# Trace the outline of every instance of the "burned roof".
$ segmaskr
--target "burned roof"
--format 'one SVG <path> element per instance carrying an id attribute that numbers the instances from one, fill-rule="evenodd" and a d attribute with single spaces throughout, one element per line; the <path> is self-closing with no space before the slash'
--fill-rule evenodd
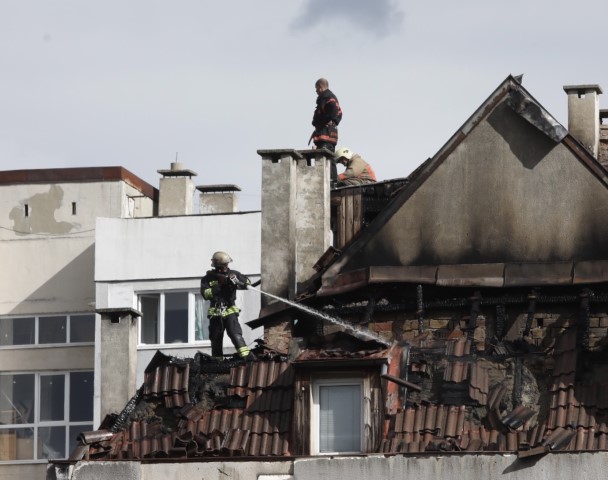
<path id="1" fill-rule="evenodd" d="M 608 232 L 599 219 L 591 214 L 594 204 L 608 204 L 608 184 L 606 170 L 514 77 L 508 76 L 488 98 L 434 156 L 423 164 L 370 224 L 324 266 L 321 295 L 330 295 L 372 284 L 372 269 L 400 268 L 389 281 L 415 283 L 421 274 L 424 283 L 472 285 L 501 287 L 528 285 L 537 277 L 551 285 L 608 281 L 605 264 L 608 259 L 602 246 L 608 238 Z M 594 234 L 577 241 L 579 233 L 591 230 Z M 563 235 L 551 235 L 549 225 L 554 225 Z"/>
<path id="2" fill-rule="evenodd" d="M 82 433 L 79 438 L 80 444 L 73 453 L 71 459 L 76 460 L 81 458 L 111 460 L 153 458 L 186 458 L 216 456 L 271 456 L 290 454 L 289 439 L 293 392 L 293 371 L 289 363 L 283 358 L 276 356 L 249 363 L 237 359 L 220 361 L 199 352 L 194 359 L 181 359 L 157 353 L 146 370 L 144 383 L 138 392 L 120 414 L 107 417 L 102 424 L 99 431 Z"/>

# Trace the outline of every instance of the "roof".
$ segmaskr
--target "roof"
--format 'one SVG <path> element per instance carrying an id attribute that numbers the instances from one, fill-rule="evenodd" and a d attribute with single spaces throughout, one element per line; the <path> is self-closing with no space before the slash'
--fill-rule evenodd
<path id="1" fill-rule="evenodd" d="M 559 144 L 602 186 L 597 188 L 608 192 L 607 172 L 589 152 L 513 77 L 509 75 L 435 155 L 424 163 L 409 177 L 407 183 L 396 196 L 376 217 L 368 228 L 362 230 L 343 251 L 341 255 L 334 257 L 323 275 L 320 295 L 332 295 L 347 290 L 353 290 L 374 282 L 374 278 L 381 269 L 380 276 L 389 275 L 379 281 L 430 283 L 466 286 L 508 286 L 529 285 L 532 277 L 540 277 L 542 284 L 566 284 L 603 282 L 608 280 L 608 272 L 602 258 L 589 258 L 589 252 L 581 250 L 566 262 L 557 255 L 537 260 L 535 265 L 529 266 L 532 256 L 519 259 L 497 252 L 489 254 L 487 258 L 501 258 L 500 263 L 486 259 L 476 261 L 474 239 L 467 237 L 471 247 L 471 255 L 449 261 L 424 263 L 424 259 L 433 260 L 435 239 L 421 240 L 419 256 L 411 259 L 403 255 L 403 249 L 411 248 L 407 237 L 400 236 L 400 231 L 424 232 L 425 220 L 422 213 L 405 221 L 400 217 L 400 223 L 389 223 L 413 196 L 424 187 L 443 164 L 459 152 L 460 159 L 468 154 L 460 147 L 483 122 L 499 122 L 492 116 L 499 104 L 522 125 L 528 125 L 526 132 L 536 139 L 546 139 L 547 148 Z M 506 138 L 502 140 L 512 149 L 516 148 L 517 138 Z M 598 245 L 581 243 L 578 248 L 598 251 Z M 486 152 L 489 163 L 497 152 Z M 526 170 L 532 172 L 534 165 L 525 165 Z M 526 208 L 511 215 L 526 214 Z M 424 208 L 417 204 L 418 212 L 425 212 Z M 467 235 L 475 235 L 474 231 L 465 230 Z M 586 270 L 582 275 L 577 276 L 577 270 Z M 503 135 L 517 135 L 507 130 Z M 487 169 L 490 164 L 486 163 L 482 168 Z M 478 173 L 472 171 L 467 178 Z M 504 185 L 507 194 L 511 190 Z M 483 144 L 483 139 L 475 140 Z M 603 233 L 597 232 L 599 239 Z M 563 182 L 570 180 L 562 177 Z"/>
<path id="2" fill-rule="evenodd" d="M 145 372 L 145 383 L 120 414 L 107 417 L 97 431 L 82 433 L 70 460 L 179 459 L 222 457 L 274 458 L 294 455 L 295 427 L 292 417 L 296 401 L 295 385 L 299 374 L 324 373 L 330 367 L 345 366 L 356 372 L 371 368 L 378 376 L 408 388 L 399 395 L 408 401 L 394 403 L 393 394 L 383 388 L 381 403 L 386 405 L 381 435 L 375 453 L 462 452 L 516 452 L 522 457 L 554 451 L 608 450 L 608 383 L 599 375 L 585 379 L 576 379 L 577 362 L 586 362 L 577 346 L 576 328 L 569 328 L 557 340 L 552 352 L 554 368 L 549 377 L 547 394 L 535 405 L 512 405 L 507 384 L 497 376 L 493 368 L 505 368 L 502 347 L 481 358 L 473 351 L 471 338 L 464 332 L 447 339 L 439 352 L 437 342 L 429 342 L 421 337 L 413 341 L 409 353 L 409 380 L 400 378 L 401 347 L 387 349 L 374 342 L 365 342 L 344 336 L 330 348 L 316 347 L 302 350 L 294 362 L 274 353 L 261 354 L 257 361 L 247 363 L 238 359 L 219 361 L 199 353 L 193 359 L 180 359 L 157 352 Z M 431 369 L 424 359 L 434 356 L 435 367 L 442 366 L 442 380 L 430 389 Z M 388 374 L 371 360 L 391 361 Z M 300 425 L 307 425 L 307 419 L 300 419 Z"/>
<path id="3" fill-rule="evenodd" d="M 279 357 L 248 363 L 239 360 L 229 361 L 218 361 L 200 353 L 193 359 L 179 359 L 157 352 L 146 370 L 144 383 L 137 394 L 120 414 L 106 418 L 99 431 L 82 433 L 79 438 L 80 443 L 71 456 L 72 460 L 82 459 L 183 458 L 211 456 L 277 456 L 290 454 L 289 438 L 293 393 L 293 371 L 287 361 Z"/>
<path id="4" fill-rule="evenodd" d="M 17 170 L 0 171 L 0 185 L 30 184 L 45 183 L 70 183 L 93 182 L 102 182 L 123 181 L 139 191 L 146 196 L 153 198 L 158 198 L 158 190 L 128 170 L 122 167 L 114 166 L 116 167 L 93 167 L 71 168 L 60 168 Z"/>

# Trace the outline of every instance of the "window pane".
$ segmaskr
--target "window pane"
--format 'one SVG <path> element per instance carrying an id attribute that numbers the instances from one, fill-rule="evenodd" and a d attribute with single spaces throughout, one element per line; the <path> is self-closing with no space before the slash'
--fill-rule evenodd
<path id="1" fill-rule="evenodd" d="M 69 445 L 67 454 L 68 458 L 78 444 L 77 440 L 80 433 L 87 431 L 93 431 L 93 424 L 89 424 L 85 425 L 69 426 Z"/>
<path id="2" fill-rule="evenodd" d="M 158 334 L 158 326 L 159 298 L 160 298 L 158 294 L 154 295 L 142 295 L 140 298 L 141 309 L 142 313 L 141 324 L 141 343 L 150 344 L 155 344 L 159 343 Z"/>
<path id="3" fill-rule="evenodd" d="M 91 314 L 89 315 L 72 315 L 70 318 L 70 343 L 87 342 L 94 342 L 95 336 L 95 316 Z"/>
<path id="4" fill-rule="evenodd" d="M 33 428 L 21 428 L 17 429 L 0 429 L 0 461 L 13 460 L 30 460 L 34 459 L 33 448 Z"/>
<path id="5" fill-rule="evenodd" d="M 204 340 L 209 338 L 208 328 L 209 328 L 208 322 L 207 313 L 209 302 L 204 300 L 200 294 L 195 294 L 195 340 L 199 341 Z"/>
<path id="6" fill-rule="evenodd" d="M 187 343 L 188 339 L 188 292 L 181 292 L 177 293 L 165 293 L 165 343 Z"/>
<path id="7" fill-rule="evenodd" d="M 41 459 L 62 459 L 66 457 L 65 451 L 66 435 L 66 428 L 62 426 L 60 427 L 39 427 L 38 430 L 39 441 L 38 458 Z"/>
<path id="8" fill-rule="evenodd" d="M 8 374 L 4 375 L 0 375 L 0 424 L 12 424 L 33 423 L 35 402 L 34 397 L 34 374 L 21 374 L 13 375 Z"/>
<path id="9" fill-rule="evenodd" d="M 35 344 L 35 320 L 32 316 L 25 318 L 0 318 L 0 346 L 11 345 L 20 345 Z"/>
<path id="10" fill-rule="evenodd" d="M 65 403 L 64 399 L 65 387 L 65 375 L 40 375 L 40 421 L 55 421 L 64 419 L 64 407 Z"/>
<path id="11" fill-rule="evenodd" d="M 90 421 L 93 419 L 93 391 L 94 387 L 93 382 L 94 377 L 93 372 L 70 372 L 70 406 L 69 419 L 71 422 Z"/>
<path id="12" fill-rule="evenodd" d="M 359 452 L 361 448 L 361 387 L 357 385 L 329 385 L 319 387 L 319 440 L 320 452 Z"/>
<path id="13" fill-rule="evenodd" d="M 50 317 L 39 317 L 39 344 L 66 343 L 66 316 L 52 316 Z"/>

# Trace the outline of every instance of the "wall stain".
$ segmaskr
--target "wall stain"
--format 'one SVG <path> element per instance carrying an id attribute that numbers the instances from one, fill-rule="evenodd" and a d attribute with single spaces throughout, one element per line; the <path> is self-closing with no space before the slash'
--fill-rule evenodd
<path id="1" fill-rule="evenodd" d="M 13 229 L 17 235 L 26 235 L 32 233 L 61 234 L 65 234 L 70 232 L 75 228 L 79 226 L 79 224 L 55 220 L 55 213 L 62 205 L 64 194 L 63 189 L 56 185 L 51 185 L 48 192 L 36 194 L 30 197 L 20 201 L 20 205 L 13 208 L 8 216 L 12 221 Z M 28 205 L 28 216 L 25 215 L 25 205 Z"/>

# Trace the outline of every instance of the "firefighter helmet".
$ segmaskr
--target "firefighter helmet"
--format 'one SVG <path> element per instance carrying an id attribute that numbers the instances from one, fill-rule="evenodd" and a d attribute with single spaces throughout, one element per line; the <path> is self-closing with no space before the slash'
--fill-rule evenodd
<path id="1" fill-rule="evenodd" d="M 351 160 L 353 156 L 353 152 L 348 148 L 346 147 L 342 147 L 338 149 L 337 149 L 335 153 L 334 154 L 334 159 L 337 161 L 342 161 L 343 158 L 347 160 Z"/>
<path id="2" fill-rule="evenodd" d="M 232 262 L 232 259 L 226 252 L 218 251 L 213 254 L 213 255 L 211 259 L 211 263 L 214 268 L 216 268 L 220 266 L 226 266 L 229 264 L 228 263 Z"/>

